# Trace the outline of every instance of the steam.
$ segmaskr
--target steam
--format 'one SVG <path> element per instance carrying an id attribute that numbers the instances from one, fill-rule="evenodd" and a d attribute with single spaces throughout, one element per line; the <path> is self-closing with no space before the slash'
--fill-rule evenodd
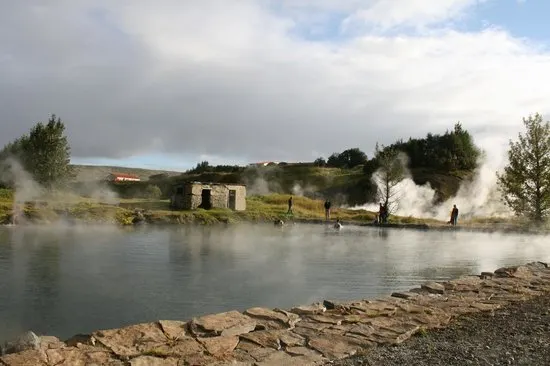
<path id="1" fill-rule="evenodd" d="M 244 180 L 247 187 L 247 194 L 252 195 L 267 195 L 271 193 L 280 193 L 282 190 L 279 184 L 274 180 L 269 180 L 268 178 L 270 174 L 272 175 L 279 168 L 275 166 L 270 166 L 266 167 L 253 167 L 247 169 L 247 174 Z"/>
<path id="2" fill-rule="evenodd" d="M 112 204 L 110 205 L 118 204 L 119 200 L 117 194 L 101 184 L 88 182 L 77 190 L 66 189 L 54 191 L 48 191 L 42 185 L 35 181 L 30 173 L 26 171 L 20 162 L 15 157 L 9 157 L 0 163 L 2 168 L 0 171 L 0 182 L 8 182 L 14 189 L 14 195 L 12 213 L 12 223 L 26 223 L 24 212 L 25 206 L 29 204 L 36 206 L 45 206 L 53 209 L 57 212 L 67 212 L 69 208 L 84 201 L 84 197 L 88 198 L 90 202 Z M 59 220 L 59 224 L 67 220 L 62 216 Z"/>
<path id="3" fill-rule="evenodd" d="M 465 180 L 461 183 L 456 195 L 439 204 L 435 203 L 437 198 L 436 192 L 428 183 L 424 185 L 416 185 L 412 178 L 409 171 L 407 170 L 405 179 L 398 183 L 394 189 L 399 197 L 399 203 L 393 213 L 400 216 L 411 216 L 421 218 L 428 218 L 440 220 L 449 220 L 450 212 L 455 203 L 458 207 L 461 220 L 476 217 L 508 217 L 513 214 L 504 204 L 497 189 L 497 182 L 496 171 L 504 166 L 504 161 L 501 153 L 496 153 L 494 149 L 492 154 L 484 154 L 480 159 L 471 179 Z M 354 207 L 351 209 L 364 209 L 377 212 L 380 204 L 376 202 Z M 373 176 L 374 182 L 380 182 L 376 178 L 380 176 L 378 170 Z"/>

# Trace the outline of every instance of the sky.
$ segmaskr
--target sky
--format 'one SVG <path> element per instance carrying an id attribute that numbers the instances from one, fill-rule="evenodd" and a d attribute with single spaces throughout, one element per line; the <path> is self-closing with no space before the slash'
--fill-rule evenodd
<path id="1" fill-rule="evenodd" d="M 357 146 L 370 155 L 376 143 L 389 144 L 401 138 L 425 136 L 428 132 L 443 133 L 458 121 L 472 133 L 478 145 L 495 156 L 503 155 L 508 140 L 522 130 L 522 118 L 538 112 L 550 116 L 550 30 L 542 18 L 550 12 L 550 2 L 541 0 L 191 0 L 50 0 L 0 1 L 0 145 L 5 145 L 54 113 L 65 122 L 74 163 L 119 165 L 183 171 L 206 159 L 212 164 L 242 164 L 259 161 L 309 161 Z"/>

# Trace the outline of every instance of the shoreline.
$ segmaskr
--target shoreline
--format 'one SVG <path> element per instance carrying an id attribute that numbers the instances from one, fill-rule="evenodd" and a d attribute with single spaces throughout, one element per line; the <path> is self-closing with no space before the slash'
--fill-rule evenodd
<path id="1" fill-rule="evenodd" d="M 264 219 L 255 219 L 242 217 L 238 220 L 222 219 L 211 221 L 187 219 L 189 220 L 151 220 L 146 219 L 139 221 L 122 223 L 115 220 L 96 220 L 82 219 L 75 217 L 60 217 L 52 221 L 38 220 L 26 218 L 24 222 L 18 224 L 14 224 L 7 220 L 0 222 L 0 226 L 9 227 L 43 226 L 54 225 L 61 223 L 70 226 L 88 225 L 109 226 L 113 226 L 122 228 L 143 227 L 149 226 L 154 228 L 192 225 L 199 226 L 225 226 L 229 225 L 250 224 L 273 225 L 274 220 L 270 218 Z M 380 229 L 398 229 L 447 232 L 474 232 L 483 233 L 522 234 L 542 235 L 550 234 L 550 230 L 546 229 L 537 229 L 527 226 L 521 226 L 506 224 L 493 224 L 473 225 L 468 223 L 455 226 L 448 225 L 443 223 L 439 224 L 419 223 L 397 223 L 377 224 L 369 222 L 354 220 L 340 220 L 343 226 L 379 228 Z M 334 218 L 329 221 L 318 218 L 308 218 L 300 217 L 287 220 L 281 228 L 291 227 L 295 224 L 320 225 L 331 225 L 335 222 Z M 193 211 L 189 211 L 190 216 L 193 216 Z M 177 216 L 177 210 L 173 216 Z"/>
<path id="2" fill-rule="evenodd" d="M 121 328 L 96 331 L 86 335 L 77 335 L 63 342 L 53 336 L 27 337 L 27 347 L 11 347 L 21 352 L 0 356 L 0 364 L 15 366 L 32 364 L 41 365 L 88 363 L 120 365 L 174 365 L 186 363 L 196 365 L 229 365 L 239 361 L 241 365 L 319 365 L 367 352 L 379 346 L 400 344 L 415 335 L 425 335 L 434 330 L 444 328 L 465 314 L 493 313 L 502 307 L 550 294 L 550 268 L 544 262 L 532 262 L 524 265 L 500 268 L 492 272 L 483 272 L 479 275 L 470 275 L 447 281 L 427 282 L 416 288 L 375 299 L 339 302 L 327 299 L 320 303 L 298 306 L 286 310 L 255 307 L 239 312 L 235 310 L 193 318 L 187 321 L 167 320 L 132 325 Z"/>

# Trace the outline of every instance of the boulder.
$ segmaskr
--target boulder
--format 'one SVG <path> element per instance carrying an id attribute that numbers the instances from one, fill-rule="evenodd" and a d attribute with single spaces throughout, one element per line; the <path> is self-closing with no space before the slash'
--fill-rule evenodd
<path id="1" fill-rule="evenodd" d="M 0 347 L 0 354 L 3 355 L 25 351 L 30 350 L 36 350 L 40 349 L 41 341 L 39 337 L 35 333 L 31 331 L 27 331 L 18 337 L 14 340 L 6 343 Z"/>

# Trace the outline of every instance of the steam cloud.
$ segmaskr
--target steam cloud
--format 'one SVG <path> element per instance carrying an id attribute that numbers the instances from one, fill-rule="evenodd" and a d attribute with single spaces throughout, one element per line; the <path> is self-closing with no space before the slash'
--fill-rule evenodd
<path id="1" fill-rule="evenodd" d="M 55 206 L 56 209 L 66 210 L 71 206 L 82 201 L 82 196 L 88 197 L 93 201 L 110 204 L 118 204 L 119 200 L 118 195 L 109 189 L 97 183 L 89 182 L 76 191 L 64 190 L 65 191 L 48 192 L 44 187 L 34 180 L 31 174 L 25 170 L 21 163 L 13 157 L 8 157 L 4 161 L 0 161 L 0 182 L 8 182 L 14 187 L 14 195 L 12 212 L 18 223 L 23 223 L 26 221 L 23 213 L 24 206 L 30 202 L 35 203 L 40 202 Z M 65 220 L 59 219 L 62 223 Z M 15 224 L 15 219 L 11 221 Z"/>
<path id="2" fill-rule="evenodd" d="M 505 163 L 501 149 L 492 149 L 487 153 L 483 154 L 478 163 L 478 167 L 474 172 L 472 179 L 463 181 L 458 190 L 456 195 L 439 204 L 434 203 L 436 198 L 436 192 L 428 183 L 424 185 L 416 185 L 407 170 L 406 178 L 395 187 L 399 197 L 399 204 L 394 214 L 401 216 L 409 216 L 442 220 L 448 220 L 453 204 L 457 205 L 461 219 L 467 219 L 477 217 L 508 217 L 513 214 L 504 204 L 497 189 L 497 181 L 496 172 L 501 170 Z M 350 209 L 363 209 L 376 212 L 379 208 L 379 203 L 375 202 L 353 207 Z M 380 172 L 374 172 L 376 176 Z"/>

